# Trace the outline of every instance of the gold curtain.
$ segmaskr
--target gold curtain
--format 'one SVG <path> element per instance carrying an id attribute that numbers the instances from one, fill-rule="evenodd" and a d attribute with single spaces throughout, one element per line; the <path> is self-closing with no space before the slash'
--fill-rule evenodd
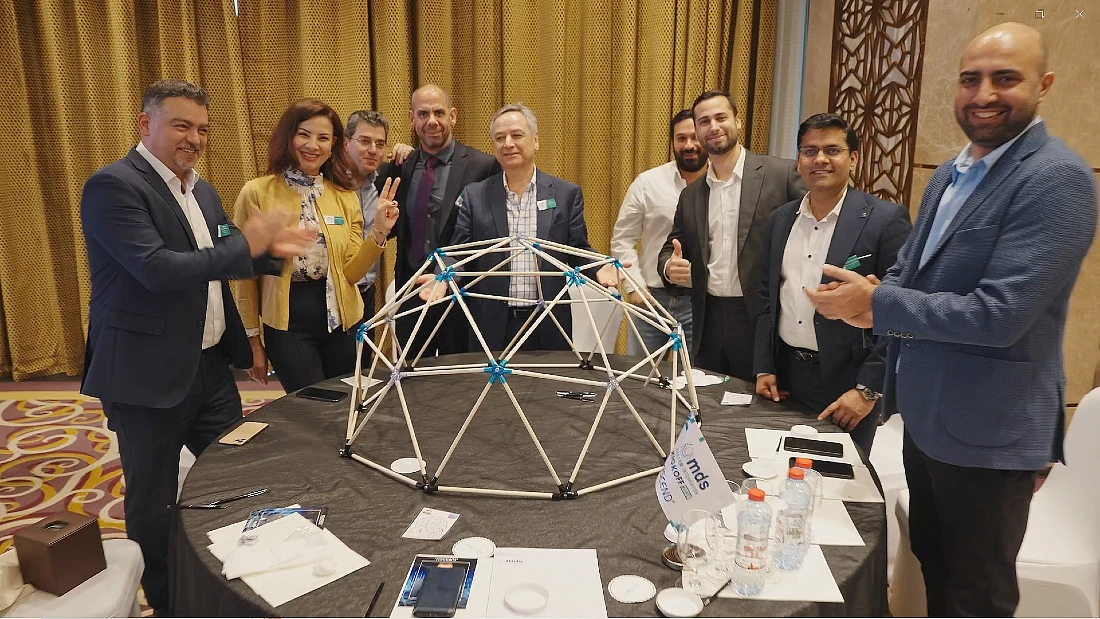
<path id="1" fill-rule="evenodd" d="M 96 169 L 124 155 L 138 140 L 135 120 L 143 87 L 161 77 L 180 77 L 200 84 L 211 94 L 211 139 L 198 171 L 218 189 L 229 211 L 242 184 L 265 169 L 267 142 L 276 119 L 290 101 L 306 95 L 326 100 L 344 117 L 354 109 L 378 109 L 391 120 L 390 142 L 413 142 L 407 118 L 409 92 L 418 85 L 433 81 L 449 91 L 460 114 L 455 136 L 469 145 L 488 151 L 488 118 L 502 104 L 519 100 L 532 107 L 539 119 L 539 168 L 582 185 L 592 246 L 605 252 L 623 193 L 637 173 L 668 160 L 667 120 L 705 89 L 720 87 L 733 91 L 747 125 L 743 141 L 756 152 L 766 152 L 776 0 L 402 0 L 239 0 L 239 16 L 231 0 L 0 0 L 0 65 L 6 70 L 2 102 L 9 111 L 11 146 L 0 153 L 0 242 L 0 374 L 19 379 L 54 373 L 79 374 L 81 368 L 89 289 L 87 264 L 79 221 L 79 198 L 84 180 Z M 386 268 L 383 285 L 393 276 Z"/>

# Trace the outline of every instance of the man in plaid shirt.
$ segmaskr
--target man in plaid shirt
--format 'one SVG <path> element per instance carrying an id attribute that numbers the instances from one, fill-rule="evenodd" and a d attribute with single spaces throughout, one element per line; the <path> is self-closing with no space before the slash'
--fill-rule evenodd
<path id="1" fill-rule="evenodd" d="M 519 235 L 546 240 L 584 250 L 594 251 L 588 241 L 583 209 L 584 203 L 580 186 L 536 170 L 534 158 L 538 148 L 537 121 L 532 111 L 521 103 L 504 106 L 493 115 L 490 126 L 495 156 L 504 173 L 467 186 L 457 201 L 458 215 L 452 243 L 457 244 Z M 507 269 L 515 273 L 509 277 L 487 277 L 469 290 L 495 298 L 465 297 L 466 302 L 490 351 L 502 350 L 542 306 L 539 300 L 554 300 L 566 282 L 560 274 L 540 277 L 529 273 L 562 271 L 557 267 L 526 250 L 516 253 Z M 554 306 L 553 319 L 546 317 L 521 347 L 526 350 L 552 350 L 569 349 L 562 332 L 571 333 L 571 319 L 568 305 Z M 467 263 L 464 270 L 476 272 L 487 271 L 504 259 L 504 254 L 494 253 Z M 620 278 L 614 266 L 607 263 L 596 272 L 584 271 L 603 285 L 617 286 Z M 440 298 L 450 292 L 442 286 L 432 286 L 433 275 L 425 275 L 420 278 L 423 299 Z M 547 252 L 573 267 L 589 261 L 561 253 Z M 481 349 L 483 344 L 471 333 L 471 350 Z"/>

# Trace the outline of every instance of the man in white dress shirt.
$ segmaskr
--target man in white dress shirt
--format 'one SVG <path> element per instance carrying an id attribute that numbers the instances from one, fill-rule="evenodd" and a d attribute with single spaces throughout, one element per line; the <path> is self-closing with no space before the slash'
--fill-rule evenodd
<path id="1" fill-rule="evenodd" d="M 880 278 L 892 266 L 911 229 L 908 211 L 904 206 L 888 202 L 849 187 L 849 173 L 859 162 L 859 137 L 843 118 L 834 114 L 817 114 L 804 121 L 798 130 L 798 170 L 810 191 L 805 197 L 782 206 L 771 215 L 759 293 L 755 363 L 757 393 L 776 402 L 789 396 L 818 419 L 829 418 L 852 435 L 853 441 L 869 454 L 881 412 L 875 408 L 883 388 L 885 343 L 869 332 L 819 315 L 803 289 L 815 290 L 823 282 L 822 265 L 833 264 L 863 274 Z"/>
<path id="2" fill-rule="evenodd" d="M 681 110 L 670 121 L 670 138 L 673 160 L 639 174 L 626 192 L 610 242 L 611 254 L 623 262 L 634 263 L 628 272 L 634 281 L 646 287 L 650 295 L 682 325 L 687 349 L 692 350 L 691 288 L 682 286 L 665 286 L 656 269 L 657 257 L 671 229 L 680 193 L 687 185 L 706 173 L 707 157 L 697 138 L 691 110 Z M 628 354 L 637 356 L 657 349 L 667 341 L 667 336 L 644 321 L 635 321 L 641 340 L 632 331 L 628 332 Z M 626 301 L 645 308 L 641 293 L 627 285 Z M 640 257 L 636 246 L 641 241 Z"/>
<path id="3" fill-rule="evenodd" d="M 757 294 L 768 217 L 776 207 L 805 195 L 805 187 L 792 161 L 752 153 L 739 144 L 742 122 L 732 97 L 725 91 L 706 91 L 695 99 L 692 109 L 698 139 L 708 153 L 710 163 L 707 173 L 687 186 L 680 194 L 672 229 L 658 257 L 658 272 L 667 285 L 691 287 L 695 361 L 699 367 L 749 381 L 753 380 L 753 347 Z"/>

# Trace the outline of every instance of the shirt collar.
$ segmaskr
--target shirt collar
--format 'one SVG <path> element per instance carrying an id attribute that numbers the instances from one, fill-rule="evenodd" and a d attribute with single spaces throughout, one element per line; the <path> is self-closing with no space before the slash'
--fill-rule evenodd
<path id="1" fill-rule="evenodd" d="M 684 179 L 675 159 L 665 164 L 667 173 L 670 175 L 674 187 L 680 190 L 684 189 L 688 184 L 686 180 Z M 705 165 L 709 166 L 709 160 Z"/>
<path id="2" fill-rule="evenodd" d="M 452 138 L 447 145 L 442 148 L 438 153 L 431 155 L 422 150 L 420 154 L 420 161 L 423 162 L 429 157 L 433 156 L 437 158 L 437 165 L 448 165 L 453 157 L 454 154 L 456 141 Z"/>
<path id="3" fill-rule="evenodd" d="M 735 180 L 739 182 L 743 179 L 746 155 L 746 149 L 742 146 L 730 179 L 726 181 L 722 181 L 718 179 L 714 172 L 714 168 L 708 164 L 708 168 L 706 176 L 706 181 L 711 188 L 724 187 L 732 184 Z"/>
<path id="4" fill-rule="evenodd" d="M 811 195 L 807 192 L 804 196 L 800 204 L 799 211 L 800 215 L 808 217 L 814 221 L 818 221 L 810 208 L 810 203 Z M 838 217 L 845 200 L 848 188 L 846 185 L 837 203 L 833 208 L 821 221 L 825 221 L 831 218 L 834 219 Z"/>
<path id="5" fill-rule="evenodd" d="M 532 189 L 536 183 L 537 173 L 537 167 L 533 171 L 531 179 L 527 186 L 523 189 L 525 190 L 519 194 L 515 194 L 509 187 L 507 180 L 507 172 L 502 172 L 504 184 L 506 191 L 506 193 L 518 196 L 527 191 Z"/>
<path id="6" fill-rule="evenodd" d="M 975 160 L 969 151 L 973 143 L 968 143 L 954 160 L 952 171 L 952 184 L 961 176 L 968 173 L 970 169 L 980 163 L 982 166 L 976 169 L 982 173 L 988 172 L 1012 145 L 1034 126 L 1042 121 L 1041 117 L 1036 116 L 1023 131 L 979 160 Z"/>
<path id="7" fill-rule="evenodd" d="M 174 186 L 173 180 L 181 186 L 181 193 L 185 193 L 193 189 L 199 178 L 197 173 L 192 169 L 189 173 L 186 186 L 182 182 L 176 174 L 147 149 L 143 142 L 139 142 L 136 149 L 149 163 L 162 179 L 170 187 Z"/>

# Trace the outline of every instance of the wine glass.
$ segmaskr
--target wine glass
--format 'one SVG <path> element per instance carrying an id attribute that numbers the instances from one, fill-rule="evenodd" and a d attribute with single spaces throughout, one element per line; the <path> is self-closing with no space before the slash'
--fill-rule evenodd
<path id="1" fill-rule="evenodd" d="M 677 550 L 685 577 L 685 589 L 701 595 L 706 593 L 707 583 L 703 580 L 707 567 L 716 561 L 716 550 L 711 544 L 716 538 L 714 531 L 717 526 L 715 515 L 705 510 L 694 509 L 686 511 L 681 518 L 677 531 Z M 708 528 L 711 532 L 708 536 Z"/>

